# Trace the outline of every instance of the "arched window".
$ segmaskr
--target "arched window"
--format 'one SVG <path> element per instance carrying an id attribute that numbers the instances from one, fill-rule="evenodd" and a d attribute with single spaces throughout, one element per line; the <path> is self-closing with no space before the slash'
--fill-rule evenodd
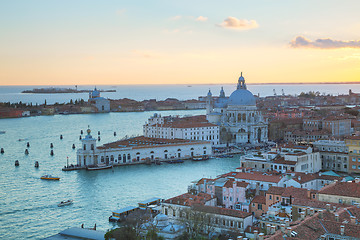
<path id="1" fill-rule="evenodd" d="M 137 152 L 136 155 L 140 155 L 140 152 Z"/>
<path id="2" fill-rule="evenodd" d="M 131 158 L 130 154 L 128 154 L 127 157 L 128 160 L 132 159 Z"/>
<path id="3" fill-rule="evenodd" d="M 126 163 L 126 154 L 123 154 L 123 163 Z"/>
<path id="4" fill-rule="evenodd" d="M 101 156 L 101 162 L 104 162 L 104 156 Z"/>
<path id="5" fill-rule="evenodd" d="M 118 161 L 121 161 L 121 154 L 119 154 L 118 157 Z"/>
<path id="6" fill-rule="evenodd" d="M 150 154 L 153 154 L 154 152 L 155 151 L 151 151 Z"/>
<path id="7" fill-rule="evenodd" d="M 110 160 L 113 161 L 114 161 L 114 157 L 115 156 L 111 155 Z"/>
<path id="8" fill-rule="evenodd" d="M 86 150 L 86 144 L 83 145 L 83 150 Z"/>
<path id="9" fill-rule="evenodd" d="M 91 144 L 91 150 L 94 150 L 94 144 Z"/>

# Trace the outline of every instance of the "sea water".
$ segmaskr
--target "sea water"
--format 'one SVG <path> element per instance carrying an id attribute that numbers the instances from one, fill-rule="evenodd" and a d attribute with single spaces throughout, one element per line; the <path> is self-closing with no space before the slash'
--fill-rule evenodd
<path id="1" fill-rule="evenodd" d="M 170 98 L 175 98 L 181 100 L 196 99 L 200 96 L 205 96 L 210 89 L 214 97 L 218 96 L 222 86 L 227 97 L 236 89 L 236 84 L 213 84 L 209 85 L 203 84 L 198 85 L 126 85 L 104 86 L 96 86 L 97 88 L 106 90 L 111 89 L 116 90 L 116 92 L 102 92 L 101 96 L 106 98 L 115 99 L 129 98 L 139 101 L 150 99 L 163 100 Z M 278 84 L 250 85 L 246 87 L 255 95 L 259 95 L 260 97 L 271 96 L 275 94 L 279 95 L 286 94 L 297 95 L 303 92 L 318 91 L 322 94 L 329 94 L 333 95 L 348 94 L 350 88 L 354 92 L 360 92 L 360 84 Z M 0 86 L 0 102 L 17 102 L 22 101 L 23 103 L 44 104 L 46 99 L 47 104 L 62 103 L 67 103 L 71 100 L 82 99 L 87 100 L 89 96 L 88 93 L 47 94 L 38 94 L 20 93 L 24 90 L 31 90 L 35 88 L 50 87 L 48 86 Z M 78 86 L 79 90 L 85 89 L 88 90 L 94 89 L 95 86 Z M 74 86 L 60 86 L 66 88 L 74 88 Z"/>
<path id="2" fill-rule="evenodd" d="M 139 113 L 113 113 L 44 116 L 13 119 L 0 119 L 0 129 L 7 132 L 0 135 L 0 148 L 4 148 L 5 153 L 0 155 L 0 239 L 40 239 L 57 233 L 69 227 L 80 227 L 82 223 L 86 227 L 93 227 L 96 222 L 97 228 L 105 231 L 116 226 L 116 223 L 109 223 L 108 218 L 113 210 L 132 205 L 136 206 L 138 202 L 152 197 L 169 198 L 186 192 L 191 181 L 206 177 L 215 177 L 222 173 L 235 170 L 239 165 L 239 158 L 223 159 L 212 159 L 202 162 L 186 161 L 182 164 L 142 165 L 124 166 L 106 170 L 96 171 L 76 171 L 64 172 L 60 169 L 66 164 L 69 156 L 69 163 L 76 164 L 76 150 L 71 149 L 74 143 L 78 149 L 81 145 L 79 138 L 81 129 L 86 135 L 86 130 L 89 124 L 93 135 L 96 139 L 100 130 L 101 141 L 97 145 L 117 140 L 125 136 L 137 135 L 142 133 L 142 125 L 155 112 L 141 112 Z M 194 110 L 192 111 L 169 111 L 161 112 L 162 115 L 191 115 L 204 114 L 205 110 Z M 48 181 L 39 179 L 43 174 L 49 174 L 61 177 L 60 181 Z M 73 199 L 74 203 L 68 206 L 58 207 L 58 202 Z M 50 143 L 53 143 L 54 156 L 50 156 Z M 30 145 L 29 155 L 25 155 L 28 141 Z M 39 162 L 40 168 L 34 168 L 35 160 Z M 20 166 L 14 167 L 15 160 L 19 160 Z M 59 135 L 63 135 L 62 141 Z"/>

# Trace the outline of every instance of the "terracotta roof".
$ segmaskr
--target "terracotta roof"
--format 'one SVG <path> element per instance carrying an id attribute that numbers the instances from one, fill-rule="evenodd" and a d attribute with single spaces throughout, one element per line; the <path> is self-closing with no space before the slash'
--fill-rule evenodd
<path id="1" fill-rule="evenodd" d="M 295 161 L 289 161 L 284 159 L 284 157 L 280 157 L 280 158 L 273 160 L 272 163 L 279 164 L 292 165 L 296 165 L 297 162 Z"/>
<path id="2" fill-rule="evenodd" d="M 171 139 L 157 138 L 153 138 L 141 136 L 137 137 L 136 137 L 105 144 L 96 148 L 101 149 L 111 149 L 109 148 L 118 149 L 130 147 L 133 148 L 146 148 L 163 147 L 169 145 L 171 146 L 184 145 L 191 143 L 192 144 L 202 144 L 206 142 L 209 143 L 211 142 L 194 140 L 180 139 Z"/>
<path id="3" fill-rule="evenodd" d="M 308 199 L 302 198 L 297 198 L 293 201 L 292 205 L 295 206 L 309 207 L 319 209 L 326 209 L 326 205 L 329 204 L 330 204 L 330 209 L 333 209 L 334 205 L 336 208 L 343 207 L 348 207 L 349 205 L 337 203 L 326 202 L 315 200 Z"/>
<path id="4" fill-rule="evenodd" d="M 282 197 L 292 197 L 292 199 L 299 199 L 297 198 L 306 199 L 308 198 L 308 190 L 303 188 L 297 188 L 290 186 L 292 187 L 287 187 L 283 193 L 282 192 Z"/>
<path id="5" fill-rule="evenodd" d="M 296 225 L 291 227 L 291 231 L 295 232 L 296 236 L 290 238 L 293 239 L 309 239 L 309 235 L 312 239 L 319 239 L 321 235 L 330 234 L 341 235 L 341 226 L 344 226 L 344 236 L 351 237 L 358 239 L 360 230 L 360 225 L 351 223 L 350 218 L 351 215 L 355 216 L 358 220 L 360 213 L 358 216 L 359 209 L 355 207 L 352 207 L 347 209 L 343 208 L 338 209 L 336 212 L 324 211 L 322 218 L 318 212 L 312 216 L 306 218 L 303 221 L 299 220 L 292 224 Z M 277 239 L 282 240 L 284 239 L 283 235 L 285 234 L 280 231 L 277 231 L 276 234 L 267 239 Z M 335 214 L 339 214 L 339 221 L 335 221 Z"/>
<path id="6" fill-rule="evenodd" d="M 330 195 L 343 196 L 360 198 L 360 183 L 350 182 L 336 182 L 336 183 L 326 186 L 319 191 L 319 194 L 326 194 Z"/>
<path id="7" fill-rule="evenodd" d="M 252 215 L 251 213 L 233 209 L 222 208 L 218 207 L 207 206 L 201 205 L 195 205 L 193 209 L 196 211 L 200 211 L 200 212 L 216 214 L 221 215 L 229 216 L 239 218 L 244 218 L 248 217 Z"/>
<path id="8" fill-rule="evenodd" d="M 195 204 L 199 204 L 202 205 L 211 200 L 212 199 L 216 198 L 215 197 L 209 194 L 205 193 L 199 193 L 195 195 L 190 193 L 186 193 L 181 195 L 165 200 L 165 203 L 169 203 L 178 205 L 191 206 Z"/>
<path id="9" fill-rule="evenodd" d="M 268 182 L 278 183 L 281 179 L 282 176 L 280 175 L 267 175 L 266 173 L 256 172 L 249 172 L 251 173 L 243 172 L 237 172 L 235 176 L 233 176 L 234 178 L 239 179 L 243 179 L 259 181 Z"/>
<path id="10" fill-rule="evenodd" d="M 241 181 L 242 182 L 238 181 L 236 183 L 237 187 L 239 187 L 246 188 L 249 184 L 249 183 Z"/>
<path id="11" fill-rule="evenodd" d="M 309 174 L 304 173 L 296 172 L 294 177 L 292 177 L 293 180 L 301 184 L 317 179 L 328 180 L 334 181 L 336 180 L 341 181 L 342 179 L 342 177 L 333 176 L 316 173 L 311 173 L 313 174 L 307 173 Z"/>
<path id="12" fill-rule="evenodd" d="M 178 117 L 174 117 L 168 116 L 164 117 L 164 124 L 155 124 L 149 126 L 157 126 L 165 128 L 190 128 L 209 127 L 218 127 L 218 126 L 207 121 L 205 115 L 199 115 L 197 116 L 184 117 L 182 118 Z"/>
<path id="13" fill-rule="evenodd" d="M 267 190 L 266 194 L 268 194 L 281 195 L 285 190 L 285 188 L 284 187 L 280 187 L 272 186 Z"/>
<path id="14" fill-rule="evenodd" d="M 266 204 L 266 197 L 264 196 L 258 195 L 256 196 L 255 196 L 251 202 L 252 203 Z"/>

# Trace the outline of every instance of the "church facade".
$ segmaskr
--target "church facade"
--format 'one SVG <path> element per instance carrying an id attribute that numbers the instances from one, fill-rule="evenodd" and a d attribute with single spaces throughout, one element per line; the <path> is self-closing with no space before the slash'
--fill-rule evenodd
<path id="1" fill-rule="evenodd" d="M 264 143 L 268 142 L 268 123 L 262 116 L 261 112 L 256 108 L 256 100 L 253 94 L 247 89 L 244 78 L 241 73 L 238 81 L 237 88 L 229 97 L 226 97 L 223 88 L 221 89 L 219 97 L 213 97 L 210 89 L 206 98 L 206 114 L 208 122 L 218 125 L 220 128 L 220 143 L 229 143 L 242 144 L 249 143 L 251 144 Z"/>

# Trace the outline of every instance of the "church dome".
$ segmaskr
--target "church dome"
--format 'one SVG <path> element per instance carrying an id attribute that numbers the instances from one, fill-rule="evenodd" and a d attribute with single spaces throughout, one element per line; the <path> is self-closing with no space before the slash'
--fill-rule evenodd
<path id="1" fill-rule="evenodd" d="M 228 103 L 230 105 L 239 105 L 252 106 L 256 105 L 256 100 L 253 94 L 249 91 L 247 89 L 245 82 L 245 80 L 241 72 L 241 76 L 240 76 L 238 81 L 237 90 L 236 90 L 230 95 Z"/>
<path id="2" fill-rule="evenodd" d="M 245 89 L 238 89 L 232 93 L 229 98 L 228 104 L 231 105 L 256 105 L 256 100 L 252 93 L 249 91 Z"/>

